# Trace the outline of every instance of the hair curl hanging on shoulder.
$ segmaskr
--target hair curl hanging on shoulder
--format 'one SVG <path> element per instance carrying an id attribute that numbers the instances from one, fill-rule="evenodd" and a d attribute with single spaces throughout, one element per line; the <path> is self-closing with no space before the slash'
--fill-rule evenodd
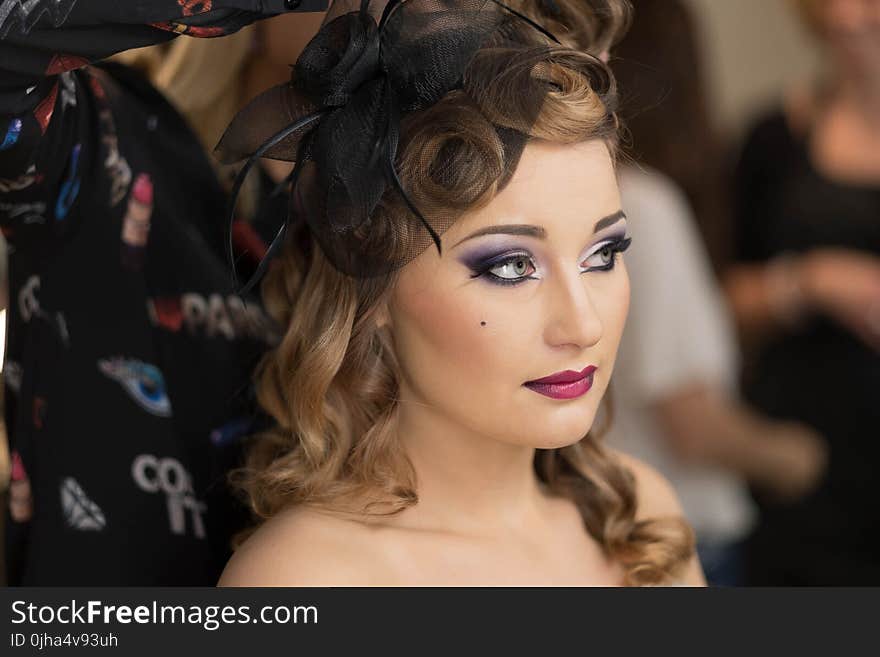
<path id="1" fill-rule="evenodd" d="M 267 310 L 282 329 L 280 343 L 264 357 L 256 377 L 259 403 L 275 419 L 275 427 L 254 439 L 246 466 L 234 473 L 234 482 L 242 488 L 257 519 L 265 520 L 285 508 L 304 503 L 363 514 L 394 514 L 418 502 L 416 475 L 396 436 L 399 370 L 387 329 L 377 328 L 375 317 L 396 281 L 395 276 L 376 279 L 351 279 L 331 266 L 303 228 L 290 233 L 281 256 L 276 259 L 262 286 Z M 462 212 L 488 202 L 502 186 L 511 165 L 496 126 L 516 128 L 531 110 L 522 104 L 533 86 L 550 87 L 537 120 L 530 125 L 529 138 L 569 144 L 598 138 L 615 150 L 614 81 L 604 64 L 589 54 L 561 47 L 549 50 L 538 48 L 503 53 L 503 74 L 498 74 L 496 58 L 490 50 L 480 53 L 465 77 L 463 89 L 449 93 L 435 105 L 404 120 L 397 164 L 401 179 L 413 197 Z M 693 535 L 681 518 L 636 520 L 637 499 L 633 474 L 600 443 L 600 431 L 591 430 L 579 443 L 560 449 L 538 450 L 534 462 L 535 473 L 552 490 L 576 502 L 588 532 L 625 571 L 627 585 L 662 584 L 675 578 L 693 553 Z M 405 212 L 391 198 L 376 213 Z"/>

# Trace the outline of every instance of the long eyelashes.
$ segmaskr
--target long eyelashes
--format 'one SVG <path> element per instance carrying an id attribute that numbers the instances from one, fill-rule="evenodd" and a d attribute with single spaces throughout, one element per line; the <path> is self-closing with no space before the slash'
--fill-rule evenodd
<path id="1" fill-rule="evenodd" d="M 526 252 L 503 253 L 473 267 L 471 278 L 485 277 L 493 283 L 501 285 L 515 285 L 536 277 L 529 275 L 524 272 L 518 276 L 508 277 L 494 273 L 493 270 L 509 268 L 512 273 L 517 273 L 525 268 L 533 273 L 537 268 L 532 257 Z"/>
<path id="2" fill-rule="evenodd" d="M 529 280 L 538 280 L 533 274 L 537 271 L 537 267 L 532 256 L 528 252 L 517 251 L 504 253 L 474 265 L 469 265 L 472 270 L 471 278 L 478 278 L 483 277 L 493 284 L 502 285 L 517 285 Z M 625 238 L 621 236 L 607 240 L 597 245 L 592 252 L 582 263 L 592 263 L 586 268 L 580 273 L 611 271 L 615 268 L 617 259 L 616 255 L 625 251 L 631 245 L 631 238 Z M 504 273 L 515 275 L 505 277 Z"/>
<path id="3" fill-rule="evenodd" d="M 599 264 L 587 268 L 582 273 L 597 271 L 609 271 L 614 269 L 617 260 L 616 254 L 621 253 L 627 250 L 631 243 L 631 238 L 618 237 L 600 244 L 584 262 L 588 262 L 594 259 L 599 259 Z"/>

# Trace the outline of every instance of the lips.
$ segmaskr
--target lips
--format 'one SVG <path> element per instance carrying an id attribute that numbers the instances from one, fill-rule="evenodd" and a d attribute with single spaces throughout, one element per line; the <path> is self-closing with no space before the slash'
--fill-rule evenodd
<path id="1" fill-rule="evenodd" d="M 597 368 L 591 365 L 579 371 L 568 370 L 535 380 L 526 382 L 525 386 L 534 391 L 549 397 L 559 399 L 572 399 L 583 395 L 591 388 L 593 380 L 593 374 Z"/>

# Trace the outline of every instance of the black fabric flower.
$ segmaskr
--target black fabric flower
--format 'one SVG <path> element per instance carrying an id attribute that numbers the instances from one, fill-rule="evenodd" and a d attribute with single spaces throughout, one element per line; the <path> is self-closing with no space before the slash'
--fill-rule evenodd
<path id="1" fill-rule="evenodd" d="M 310 42 L 294 65 L 290 82 L 264 92 L 237 115 L 216 148 L 221 161 L 231 162 L 250 157 L 238 178 L 234 196 L 251 165 L 260 157 L 293 161 L 291 215 L 305 220 L 330 262 L 342 272 L 357 277 L 370 277 L 391 272 L 417 253 L 401 258 L 399 239 L 411 239 L 412 225 L 405 231 L 397 227 L 376 225 L 370 220 L 381 199 L 391 188 L 402 196 L 413 217 L 440 250 L 440 236 L 400 184 L 394 165 L 400 134 L 401 116 L 435 105 L 446 93 L 461 86 L 463 74 L 477 51 L 507 23 L 515 20 L 554 38 L 525 17 L 494 0 L 391 0 L 387 3 L 336 0 L 318 34 Z M 284 233 L 284 225 L 269 250 L 275 251 Z"/>

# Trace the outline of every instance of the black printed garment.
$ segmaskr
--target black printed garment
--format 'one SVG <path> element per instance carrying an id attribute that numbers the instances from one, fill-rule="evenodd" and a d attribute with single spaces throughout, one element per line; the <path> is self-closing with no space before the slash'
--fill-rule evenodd
<path id="1" fill-rule="evenodd" d="M 15 585 L 135 585 L 214 584 L 229 553 L 229 535 L 242 521 L 241 509 L 232 504 L 223 479 L 242 437 L 252 429 L 249 377 L 270 330 L 259 305 L 234 296 L 224 246 L 225 197 L 206 155 L 184 121 L 147 82 L 121 66 L 85 64 L 129 48 L 163 42 L 181 34 L 216 37 L 292 7 L 312 11 L 325 8 L 325 0 L 0 0 L 0 225 L 9 245 L 10 302 L 5 366 L 6 414 L 15 478 L 29 478 L 34 498 L 31 522 L 13 524 L 7 510 L 8 583 Z"/>

